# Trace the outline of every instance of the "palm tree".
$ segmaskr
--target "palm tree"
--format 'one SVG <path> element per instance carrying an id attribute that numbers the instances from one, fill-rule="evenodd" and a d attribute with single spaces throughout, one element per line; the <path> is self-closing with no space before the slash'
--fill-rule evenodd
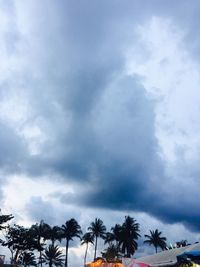
<path id="1" fill-rule="evenodd" d="M 106 256 L 107 255 L 107 251 L 108 249 L 108 254 L 110 254 L 110 250 L 111 251 L 117 251 L 118 256 L 120 252 L 119 243 L 120 240 L 122 235 L 122 226 L 118 224 L 115 225 L 115 226 L 111 228 L 111 232 L 107 232 L 105 236 L 105 239 L 104 244 L 108 244 L 109 245 L 107 249 L 103 252 Z M 112 253 L 114 252 L 111 252 Z"/>
<path id="2" fill-rule="evenodd" d="M 18 264 L 21 266 L 27 267 L 28 266 L 37 266 L 37 265 L 34 253 L 32 252 L 26 252 L 26 251 L 22 253 L 19 258 Z"/>
<path id="3" fill-rule="evenodd" d="M 49 264 L 49 267 L 55 266 L 58 267 L 63 265 L 63 261 L 64 261 L 62 253 L 59 248 L 58 246 L 55 246 L 51 244 L 48 248 L 46 248 L 44 253 L 42 254 L 44 262 Z"/>
<path id="4" fill-rule="evenodd" d="M 40 265 L 42 267 L 42 251 L 44 250 L 43 245 L 44 247 L 44 243 L 43 241 L 48 239 L 48 232 L 50 227 L 47 223 L 46 225 L 42 219 L 39 224 L 37 223 L 31 226 L 30 230 L 32 231 L 33 235 L 35 235 L 37 239 L 37 250 L 38 250 L 40 255 L 39 258 L 38 266 Z"/>
<path id="5" fill-rule="evenodd" d="M 137 247 L 138 246 L 136 241 L 140 236 L 139 231 L 140 233 L 139 225 L 136 221 L 136 220 L 129 216 L 126 216 L 125 219 L 124 223 L 123 223 L 119 232 L 119 247 L 121 248 L 121 252 L 125 255 L 123 256 L 129 257 L 134 254 Z"/>
<path id="6" fill-rule="evenodd" d="M 104 244 L 112 245 L 110 244 L 114 243 L 112 242 L 116 240 L 115 237 L 114 233 L 110 232 L 106 232 L 104 239 Z"/>
<path id="7" fill-rule="evenodd" d="M 81 238 L 82 231 L 80 226 L 76 220 L 72 218 L 73 219 L 68 220 L 63 226 L 62 224 L 62 238 L 65 238 L 66 240 L 66 250 L 65 267 L 69 266 L 68 265 L 68 255 L 69 241 L 74 239 L 72 238 L 76 237 Z"/>
<path id="8" fill-rule="evenodd" d="M 84 266 L 86 265 L 86 261 L 88 248 L 89 243 L 94 244 L 94 237 L 91 233 L 87 232 L 86 232 L 81 239 L 81 245 L 86 244 L 86 249 L 84 259 Z"/>
<path id="9" fill-rule="evenodd" d="M 117 246 L 119 247 L 119 242 L 121 238 L 122 234 L 122 226 L 118 224 L 115 225 L 115 226 L 111 228 L 112 233 L 113 233 L 114 238 L 113 242 L 115 239 L 116 245 Z"/>
<path id="10" fill-rule="evenodd" d="M 97 245 L 97 241 L 98 237 L 100 237 L 104 239 L 105 238 L 106 228 L 101 219 L 95 218 L 95 221 L 93 222 L 91 222 L 90 226 L 88 228 L 89 231 L 91 231 L 91 234 L 94 236 L 95 240 L 95 246 L 94 259 L 94 261 L 96 257 Z"/>
<path id="11" fill-rule="evenodd" d="M 143 242 L 149 244 L 149 245 L 153 245 L 155 248 L 157 254 L 157 250 L 159 246 L 162 250 L 166 248 L 167 244 L 166 243 L 166 239 L 167 241 L 166 237 L 163 237 L 161 236 L 162 232 L 159 232 L 157 228 L 155 231 L 151 231 L 150 229 L 150 235 L 144 235 L 145 238 L 148 238 Z"/>
<path id="12" fill-rule="evenodd" d="M 54 227 L 49 226 L 49 230 L 48 228 L 46 235 L 46 239 L 52 240 L 51 241 L 53 246 L 54 244 L 55 246 L 55 241 L 57 240 L 61 242 L 62 234 L 62 228 L 58 226 L 52 226 Z"/>

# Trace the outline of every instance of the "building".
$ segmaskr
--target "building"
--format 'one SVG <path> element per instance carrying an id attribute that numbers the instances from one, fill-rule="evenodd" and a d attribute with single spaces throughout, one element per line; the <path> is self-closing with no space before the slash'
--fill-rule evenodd
<path id="1" fill-rule="evenodd" d="M 200 251 L 200 243 L 194 243 L 196 244 L 188 245 L 183 247 L 166 250 L 159 253 L 138 258 L 137 261 L 145 263 L 151 266 L 152 267 L 159 267 L 176 266 L 177 264 L 177 256 L 184 253 L 185 252 L 196 251 Z"/>

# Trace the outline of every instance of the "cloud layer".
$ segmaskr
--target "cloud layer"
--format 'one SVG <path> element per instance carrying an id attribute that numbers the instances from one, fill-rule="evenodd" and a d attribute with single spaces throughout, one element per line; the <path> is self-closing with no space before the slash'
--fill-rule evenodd
<path id="1" fill-rule="evenodd" d="M 199 179 L 199 149 L 200 145 L 198 119 L 199 121 L 199 60 L 197 54 L 199 43 L 195 28 L 199 24 L 197 11 L 200 7 L 198 2 L 177 1 L 173 5 L 166 2 L 154 1 L 126 1 L 122 3 L 118 1 L 58 1 L 28 1 L 8 1 L 2 4 L 2 24 L 0 32 L 0 68 L 1 72 L 0 83 L 0 164 L 1 172 L 8 184 L 12 175 L 24 176 L 38 182 L 38 187 L 44 178 L 55 182 L 55 192 L 51 191 L 48 200 L 43 200 L 42 195 L 32 195 L 24 206 L 28 217 L 37 219 L 41 216 L 36 207 L 39 205 L 50 211 L 46 215 L 49 221 L 53 221 L 51 214 L 54 199 L 66 205 L 82 206 L 97 209 L 101 209 L 144 212 L 167 223 L 182 223 L 193 231 L 197 231 L 200 214 L 198 210 L 199 196 L 198 191 Z M 70 189 L 57 192 L 57 185 L 63 184 L 63 188 Z M 43 196 L 47 195 L 44 190 Z"/>

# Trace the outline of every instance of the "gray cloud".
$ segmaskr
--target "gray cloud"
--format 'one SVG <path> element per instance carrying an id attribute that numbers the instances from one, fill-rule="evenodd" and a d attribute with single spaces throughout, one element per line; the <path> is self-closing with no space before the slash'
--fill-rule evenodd
<path id="1" fill-rule="evenodd" d="M 54 208 L 52 204 L 48 202 L 43 200 L 42 197 L 31 197 L 29 202 L 26 204 L 26 208 L 27 214 L 32 220 L 39 223 L 42 219 L 43 220 L 48 223 L 54 225 L 56 217 L 55 218 L 56 214 Z"/>
<path id="2" fill-rule="evenodd" d="M 1 148 L 0 159 L 0 163 L 1 171 L 5 171 L 9 173 L 18 172 L 19 172 L 21 168 L 20 167 L 26 157 L 27 153 L 27 149 L 26 148 L 25 143 L 16 132 L 13 131 L 13 129 L 2 123 L 0 123 L 0 140 Z"/>
<path id="3" fill-rule="evenodd" d="M 7 53 L 13 58 L 16 65 L 11 71 L 12 79 L 6 81 L 11 88 L 15 88 L 15 80 L 17 90 L 28 99 L 30 109 L 25 120 L 20 125 L 18 133 L 4 124 L 0 124 L 0 139 L 2 150 L 0 156 L 0 165 L 5 173 L 24 172 L 32 178 L 50 174 L 59 175 L 66 184 L 74 183 L 85 189 L 88 194 L 83 195 L 83 190 L 78 191 L 72 202 L 81 205 L 112 209 L 145 211 L 165 221 L 172 222 L 181 222 L 195 229 L 200 215 L 195 209 L 191 211 L 190 204 L 197 206 L 196 201 L 185 200 L 183 207 L 180 201 L 182 195 L 176 195 L 174 188 L 169 193 L 163 185 L 168 186 L 167 180 L 173 180 L 174 172 L 169 175 L 166 171 L 166 163 L 160 158 L 161 150 L 155 133 L 156 103 L 150 97 L 136 76 L 129 77 L 124 72 L 126 61 L 126 52 L 133 44 L 137 43 L 135 27 L 147 21 L 153 16 L 163 16 L 182 27 L 189 28 L 198 23 L 197 19 L 188 21 L 184 20 L 186 1 L 177 1 L 172 5 L 167 2 L 153 1 L 127 1 L 123 4 L 119 1 L 82 1 L 78 3 L 74 1 L 56 3 L 51 1 L 35 2 L 30 2 L 30 8 L 24 0 L 23 4 L 16 4 L 16 27 L 3 38 L 7 45 Z M 19 135 L 20 130 L 35 124 L 45 136 L 46 140 L 39 144 L 40 152 L 35 155 L 28 154 L 23 135 Z M 30 211 L 31 218 L 40 219 L 44 210 L 48 210 L 47 218 L 51 223 L 54 218 L 51 214 L 52 205 L 48 203 L 42 203 L 42 198 L 33 198 L 27 207 Z M 190 4 L 191 9 L 187 9 L 188 18 L 195 13 Z M 37 207 L 41 205 L 45 207 L 38 215 Z M 26 18 L 32 13 L 30 23 Z M 185 37 L 193 34 L 193 29 Z M 66 200 L 62 194 L 61 201 Z M 181 182 L 180 173 L 177 179 Z M 191 165 L 183 169 L 191 169 Z M 196 47 L 200 46 L 197 38 L 197 43 Z M 13 47 L 17 41 L 17 46 Z"/>

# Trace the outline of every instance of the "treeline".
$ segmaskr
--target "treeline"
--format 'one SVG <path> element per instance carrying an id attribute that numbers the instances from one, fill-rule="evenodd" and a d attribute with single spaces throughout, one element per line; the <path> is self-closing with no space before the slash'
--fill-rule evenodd
<path id="1" fill-rule="evenodd" d="M 87 258 L 88 245 L 91 244 L 94 246 L 94 259 L 97 258 L 98 239 L 101 238 L 104 240 L 105 250 L 101 252 L 101 256 L 108 261 L 119 261 L 123 257 L 130 257 L 134 254 L 138 247 L 138 240 L 140 236 L 140 225 L 135 219 L 129 216 L 126 216 L 122 224 L 117 224 L 107 231 L 106 227 L 101 219 L 97 218 L 89 225 L 87 232 L 83 233 L 79 224 L 74 218 L 68 220 L 61 226 L 51 226 L 43 221 L 35 224 L 28 228 L 16 224 L 12 225 L 7 223 L 14 217 L 11 215 L 0 215 L 0 229 L 4 234 L 4 238 L 0 239 L 0 244 L 8 248 L 11 254 L 11 263 L 23 266 L 35 266 L 42 267 L 43 263 L 49 265 L 49 267 L 56 266 L 61 266 L 68 267 L 68 251 L 70 242 L 76 238 L 80 239 L 81 245 L 86 245 L 84 260 L 85 265 Z M 158 248 L 164 249 L 167 247 L 166 242 L 166 237 L 161 236 L 162 233 L 157 229 L 154 231 L 150 231 L 150 235 L 145 235 L 145 241 L 143 242 L 155 247 L 156 253 Z M 59 245 L 63 239 L 65 242 L 65 252 L 63 256 L 63 251 Z"/>

